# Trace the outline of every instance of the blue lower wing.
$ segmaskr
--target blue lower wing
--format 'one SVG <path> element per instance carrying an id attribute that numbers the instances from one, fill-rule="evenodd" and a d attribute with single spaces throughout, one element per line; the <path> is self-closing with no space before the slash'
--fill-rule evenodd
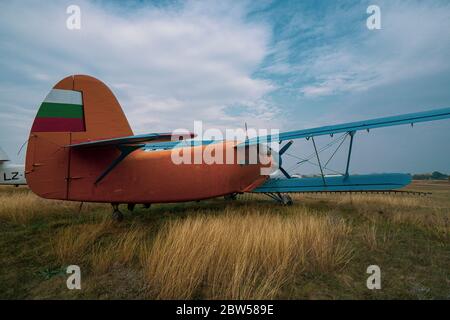
<path id="1" fill-rule="evenodd" d="M 399 189 L 411 183 L 411 176 L 408 174 L 402 174 L 395 173 L 391 174 L 381 174 L 361 175 L 339 176 L 303 178 L 279 179 L 270 179 L 262 185 L 251 192 L 264 193 L 278 192 L 282 193 L 297 192 L 344 191 L 378 191 Z"/>

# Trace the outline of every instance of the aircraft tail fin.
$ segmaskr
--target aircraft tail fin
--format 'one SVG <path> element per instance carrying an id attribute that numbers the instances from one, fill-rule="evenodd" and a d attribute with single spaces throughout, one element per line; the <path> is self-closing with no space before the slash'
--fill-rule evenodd
<path id="1" fill-rule="evenodd" d="M 71 150 L 65 146 L 74 144 L 106 139 L 111 139 L 132 136 L 133 133 L 119 103 L 109 88 L 102 82 L 95 78 L 84 75 L 73 75 L 65 78 L 57 83 L 43 101 L 40 106 L 30 132 L 27 149 L 26 162 L 26 173 L 28 184 L 34 192 L 45 198 L 68 199 L 68 187 L 71 177 Z"/>

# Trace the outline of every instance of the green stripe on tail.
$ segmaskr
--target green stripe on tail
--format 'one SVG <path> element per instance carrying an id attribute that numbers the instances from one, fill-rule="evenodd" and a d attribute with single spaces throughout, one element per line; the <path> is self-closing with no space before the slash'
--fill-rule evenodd
<path id="1" fill-rule="evenodd" d="M 83 105 L 70 104 L 54 103 L 43 102 L 41 105 L 37 115 L 38 118 L 83 118 Z"/>

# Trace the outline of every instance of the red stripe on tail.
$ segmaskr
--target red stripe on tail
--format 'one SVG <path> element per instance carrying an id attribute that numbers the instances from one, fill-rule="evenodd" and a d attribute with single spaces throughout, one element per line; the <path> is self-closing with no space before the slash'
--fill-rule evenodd
<path id="1" fill-rule="evenodd" d="M 83 118 L 35 118 L 31 131 L 32 132 L 80 132 L 85 131 Z"/>

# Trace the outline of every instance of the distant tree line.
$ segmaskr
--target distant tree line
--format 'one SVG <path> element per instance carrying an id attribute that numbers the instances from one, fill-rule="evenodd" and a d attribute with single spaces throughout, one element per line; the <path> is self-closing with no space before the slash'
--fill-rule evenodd
<path id="1" fill-rule="evenodd" d="M 449 175 L 447 175 L 437 171 L 435 171 L 431 173 L 418 174 L 414 174 L 412 178 L 415 180 L 445 180 L 450 179 Z"/>

